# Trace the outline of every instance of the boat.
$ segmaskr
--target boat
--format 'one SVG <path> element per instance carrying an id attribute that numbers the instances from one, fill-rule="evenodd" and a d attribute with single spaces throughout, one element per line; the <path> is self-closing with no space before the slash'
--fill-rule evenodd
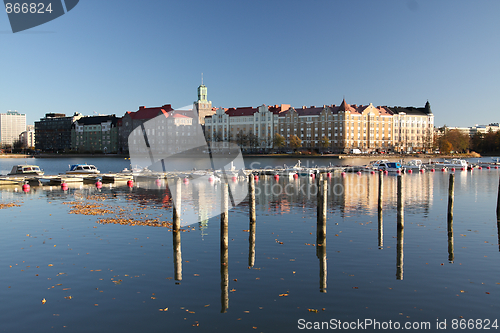
<path id="1" fill-rule="evenodd" d="M 417 171 L 421 170 L 425 168 L 421 160 L 415 159 L 416 160 L 412 160 L 407 163 L 402 164 L 402 167 L 407 170 L 411 170 L 413 171 L 417 170 Z"/>
<path id="2" fill-rule="evenodd" d="M 39 176 L 44 175 L 44 173 L 40 168 L 39 166 L 35 165 L 15 165 L 9 174 L 7 174 L 7 177 L 13 177 L 34 176 Z"/>
<path id="3" fill-rule="evenodd" d="M 69 166 L 69 170 L 65 172 L 67 173 L 65 174 L 99 174 L 100 172 L 94 165 L 82 164 L 75 164 Z"/>
<path id="4" fill-rule="evenodd" d="M 454 168 L 463 168 L 467 169 L 468 165 L 468 162 L 462 159 L 455 158 L 450 161 L 449 160 L 445 160 L 442 162 L 436 162 L 435 165 L 439 167 Z"/>
<path id="5" fill-rule="evenodd" d="M 380 162 L 377 168 L 378 171 L 397 172 L 404 172 L 405 170 L 401 164 L 400 162 Z"/>

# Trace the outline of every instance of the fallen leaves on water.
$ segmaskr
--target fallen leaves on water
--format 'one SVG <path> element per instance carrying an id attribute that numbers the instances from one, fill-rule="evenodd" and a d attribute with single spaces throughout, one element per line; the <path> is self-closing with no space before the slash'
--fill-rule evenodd
<path id="1" fill-rule="evenodd" d="M 14 207 L 20 207 L 21 205 L 13 203 L 0 203 L 0 209 L 4 209 Z"/>
<path id="2" fill-rule="evenodd" d="M 309 313 L 310 312 L 318 313 L 318 310 L 316 309 L 308 309 Z"/>
<path id="3" fill-rule="evenodd" d="M 159 311 L 168 311 L 168 307 L 164 308 L 160 308 Z"/>

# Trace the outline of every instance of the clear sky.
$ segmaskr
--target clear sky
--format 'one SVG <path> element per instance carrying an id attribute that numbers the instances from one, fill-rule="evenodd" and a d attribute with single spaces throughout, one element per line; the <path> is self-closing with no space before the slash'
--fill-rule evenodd
<path id="1" fill-rule="evenodd" d="M 209 98 L 216 107 L 228 107 L 290 104 L 294 107 L 341 103 L 344 95 L 347 103 L 422 107 L 429 99 L 437 125 L 468 126 L 500 121 L 500 0 L 472 1 L 368 0 L 364 1 L 318 0 L 306 1 L 284 0 L 221 1 L 195 0 L 82 0 L 74 9 L 57 19 L 26 31 L 12 34 L 6 12 L 0 12 L 0 113 L 13 109 L 26 114 L 30 125 L 48 112 L 122 115 L 127 111 L 136 111 L 140 105 L 181 107 L 196 101 L 196 91 L 202 71 Z"/>

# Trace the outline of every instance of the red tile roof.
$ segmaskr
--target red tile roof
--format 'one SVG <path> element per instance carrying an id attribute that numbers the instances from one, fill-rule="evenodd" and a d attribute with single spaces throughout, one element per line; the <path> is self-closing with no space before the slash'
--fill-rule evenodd
<path id="1" fill-rule="evenodd" d="M 229 115 L 230 117 L 237 116 L 251 116 L 258 111 L 258 108 L 248 107 L 241 107 L 239 108 L 230 108 L 225 111 L 225 113 Z"/>
<path id="2" fill-rule="evenodd" d="M 134 112 L 127 111 L 127 115 L 128 113 L 132 119 L 140 120 L 145 119 L 150 119 L 154 118 L 160 114 L 163 113 L 167 118 L 168 116 L 168 112 L 173 110 L 170 104 L 166 104 L 161 107 L 157 107 L 147 108 L 143 106 L 140 106 L 138 111 Z"/>

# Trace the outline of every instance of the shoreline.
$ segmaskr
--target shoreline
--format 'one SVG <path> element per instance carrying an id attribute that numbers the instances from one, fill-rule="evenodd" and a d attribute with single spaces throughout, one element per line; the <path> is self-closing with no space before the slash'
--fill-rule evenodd
<path id="1" fill-rule="evenodd" d="M 475 155 L 467 154 L 441 155 L 442 154 L 325 154 L 323 155 L 317 154 L 243 154 L 243 157 L 260 158 L 329 158 L 345 159 L 349 158 L 372 159 L 386 159 L 393 158 L 416 159 L 443 158 L 447 159 L 452 158 L 472 158 L 493 157 L 498 156 L 488 154 L 479 156 Z M 41 158 L 105 158 L 105 157 L 130 159 L 129 155 L 111 154 L 41 154 L 37 155 L 15 154 L 0 154 L 0 158 L 18 158 L 22 159 Z M 185 156 L 185 158 L 198 158 L 201 156 Z"/>

